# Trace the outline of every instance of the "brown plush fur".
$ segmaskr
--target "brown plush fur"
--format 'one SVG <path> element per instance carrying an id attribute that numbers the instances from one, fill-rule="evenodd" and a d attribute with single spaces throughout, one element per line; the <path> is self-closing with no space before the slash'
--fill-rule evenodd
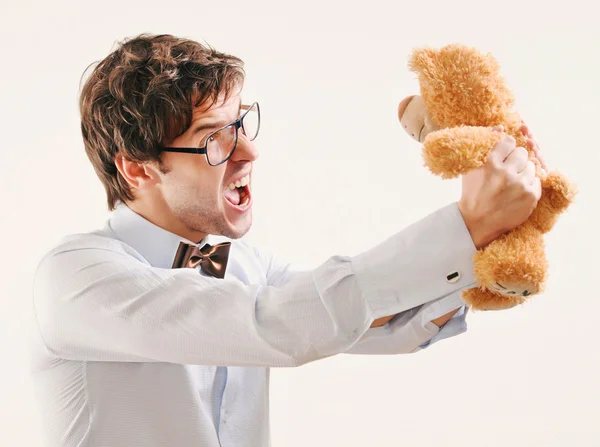
<path id="1" fill-rule="evenodd" d="M 409 67 L 418 75 L 421 93 L 426 109 L 439 129 L 428 134 L 424 141 L 423 153 L 425 165 L 435 174 L 443 178 L 454 178 L 483 165 L 490 150 L 502 135 L 491 130 L 492 126 L 503 125 L 505 132 L 516 138 L 517 146 L 527 147 L 527 140 L 520 130 L 522 124 L 518 114 L 513 108 L 514 99 L 500 73 L 499 65 L 492 56 L 462 45 L 450 45 L 440 49 L 417 49 L 411 57 Z M 542 196 L 534 212 L 524 224 L 496 240 L 475 254 L 475 274 L 479 287 L 465 291 L 463 295 L 466 303 L 474 309 L 496 310 L 510 308 L 521 303 L 544 290 L 548 267 L 542 234 L 551 230 L 560 213 L 565 211 L 572 201 L 576 191 L 567 178 L 556 172 L 545 175 L 539 168 L 537 174 L 542 183 Z"/>

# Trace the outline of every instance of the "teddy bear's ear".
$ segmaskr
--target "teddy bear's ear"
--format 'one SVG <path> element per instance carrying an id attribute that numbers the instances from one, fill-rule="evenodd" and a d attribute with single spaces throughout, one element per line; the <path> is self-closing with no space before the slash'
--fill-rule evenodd
<path id="1" fill-rule="evenodd" d="M 408 62 L 408 66 L 409 70 L 416 73 L 420 75 L 424 75 L 430 77 L 435 71 L 435 59 L 436 50 L 428 48 L 420 48 L 414 50 Z"/>

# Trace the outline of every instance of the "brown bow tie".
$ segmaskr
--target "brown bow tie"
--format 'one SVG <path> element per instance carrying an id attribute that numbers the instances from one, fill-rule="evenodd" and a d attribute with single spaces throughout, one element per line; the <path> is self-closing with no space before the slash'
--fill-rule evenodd
<path id="1" fill-rule="evenodd" d="M 200 248 L 196 245 L 181 242 L 176 253 L 172 268 L 195 268 L 199 265 L 204 272 L 212 276 L 219 278 L 223 278 L 225 274 L 231 243 L 229 242 L 220 243 L 213 246 L 206 244 Z"/>

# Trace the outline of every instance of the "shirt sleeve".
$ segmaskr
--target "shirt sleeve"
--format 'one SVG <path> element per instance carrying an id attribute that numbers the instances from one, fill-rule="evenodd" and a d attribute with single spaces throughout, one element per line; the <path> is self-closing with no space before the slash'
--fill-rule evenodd
<path id="1" fill-rule="evenodd" d="M 443 339 L 452 337 L 463 333 L 467 330 L 466 317 L 467 308 L 460 296 L 460 292 L 455 292 L 448 296 L 406 311 L 397 315 L 385 325 L 369 329 L 358 342 L 345 352 L 349 354 L 374 355 L 389 355 L 415 353 L 422 350 Z M 431 321 L 444 315 L 455 309 L 460 309 L 444 326 L 439 327 Z"/>
<path id="2" fill-rule="evenodd" d="M 432 294 L 427 302 L 399 313 L 385 325 L 375 328 L 370 328 L 345 352 L 346 354 L 377 355 L 414 353 L 426 348 L 441 340 L 463 334 L 467 329 L 466 317 L 468 309 L 461 297 L 462 290 L 477 285 L 473 282 L 441 299 Z M 468 261 L 465 265 L 462 260 L 463 250 L 472 257 L 477 250 L 459 224 L 456 229 L 456 239 L 452 242 L 457 251 L 454 264 L 450 265 L 447 277 L 455 273 L 461 276 L 461 268 L 469 276 L 472 268 Z M 270 283 L 278 285 L 284 284 L 301 271 L 293 268 L 291 264 L 283 262 L 273 255 L 257 252 L 258 256 L 263 258 L 267 265 L 268 279 Z M 415 249 L 421 249 L 428 256 L 427 250 L 435 250 L 433 239 L 427 239 L 427 234 L 423 234 L 426 244 L 416 236 L 411 236 Z M 459 311 L 441 328 L 431 321 L 459 308 Z M 428 266 L 419 264 L 422 269 L 418 274 L 424 277 L 435 274 L 435 264 Z M 454 206 L 449 206 L 440 213 L 451 213 L 457 210 Z M 407 269 L 397 273 L 401 276 L 414 273 Z M 411 230 L 419 232 L 419 225 L 415 225 Z M 458 266 L 458 269 L 452 270 L 451 266 Z M 411 279 L 406 275 L 404 279 Z M 438 272 L 446 271 L 442 269 Z"/>
<path id="3" fill-rule="evenodd" d="M 34 278 L 33 304 L 40 337 L 50 354 L 63 359 L 91 361 L 164 362 L 232 366 L 295 366 L 347 351 L 365 334 L 374 320 L 383 316 L 401 313 L 468 287 L 473 283 L 472 264 L 472 241 L 455 203 L 433 213 L 393 236 L 384 243 L 354 257 L 334 256 L 313 270 L 297 274 L 284 283 L 246 285 L 236 279 L 217 279 L 200 275 L 192 269 L 164 269 L 152 267 L 127 253 L 116 241 L 103 237 L 104 243 L 66 242 L 52 251 L 40 262 Z"/>

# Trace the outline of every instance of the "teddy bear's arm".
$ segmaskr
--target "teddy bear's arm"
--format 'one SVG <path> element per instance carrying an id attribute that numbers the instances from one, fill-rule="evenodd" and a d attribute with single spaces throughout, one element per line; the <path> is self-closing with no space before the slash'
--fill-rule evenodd
<path id="1" fill-rule="evenodd" d="M 455 178 L 467 172 L 480 167 L 484 164 L 488 153 L 491 149 L 502 137 L 502 133 L 494 131 L 486 127 L 462 126 L 463 127 L 447 128 L 435 131 L 429 134 L 424 141 L 423 154 L 425 165 L 430 169 L 432 173 L 446 179 Z"/>

